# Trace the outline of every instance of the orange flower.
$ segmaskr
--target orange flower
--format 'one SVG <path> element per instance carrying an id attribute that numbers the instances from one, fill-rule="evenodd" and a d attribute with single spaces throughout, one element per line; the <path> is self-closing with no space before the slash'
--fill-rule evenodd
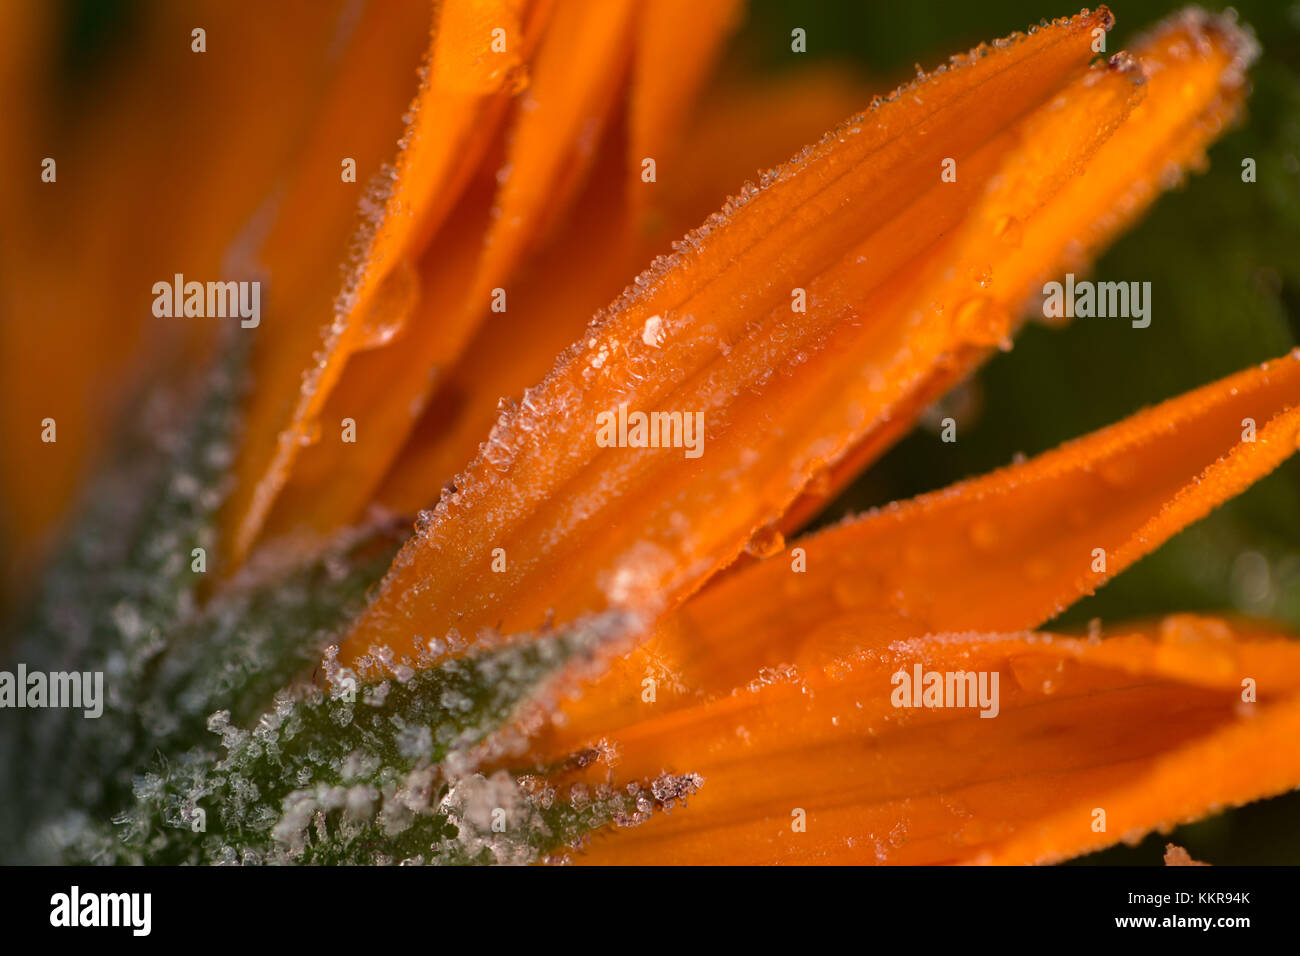
<path id="1" fill-rule="evenodd" d="M 786 542 L 931 404 L 1012 339 L 1045 282 L 1081 270 L 1239 115 L 1254 43 L 1231 19 L 1191 11 L 1167 21 L 1127 53 L 1096 57 L 1112 15 L 1103 7 L 973 50 L 875 102 L 736 193 L 618 294 L 633 268 L 702 218 L 722 190 L 816 135 L 863 99 L 857 80 L 813 72 L 778 94 L 723 88 L 690 126 L 690 107 L 741 12 L 738 2 L 513 0 L 437 4 L 425 67 L 394 164 L 380 166 L 407 90 L 383 64 L 428 15 L 417 3 L 367 7 L 342 54 L 285 65 L 285 103 L 295 69 L 330 77 L 313 123 L 292 132 L 269 120 L 248 91 L 229 99 L 240 126 L 265 134 L 257 181 L 216 169 L 197 216 L 226 224 L 129 266 L 130 278 L 216 268 L 266 277 L 275 309 L 255 338 L 244 427 L 214 554 L 228 583 L 276 549 L 306 553 L 377 506 L 406 514 L 430 506 L 329 661 L 378 680 L 397 663 L 431 667 L 496 646 L 498 637 L 583 623 L 612 610 L 626 651 L 541 722 L 523 720 L 527 749 L 484 751 L 497 766 L 546 777 L 547 786 L 643 791 L 678 809 L 568 851 L 579 862 L 1037 863 L 1058 861 L 1300 785 L 1300 646 L 1272 628 L 1234 619 L 1176 616 L 1077 637 L 1034 630 L 1280 464 L 1300 441 L 1300 352 L 1226 378 L 1019 465 Z M 34 553 L 94 448 L 65 427 L 69 460 L 5 477 L 24 555 Z M 5 373 L 5 434 L 30 433 L 38 395 L 14 367 Z M 334 156 L 380 174 L 356 237 Z M 129 354 L 86 354 L 78 344 L 61 374 L 123 382 Z M 48 272 L 21 255 L 5 271 L 17 302 L 32 303 Z M 129 281 L 109 273 L 60 297 L 57 310 L 92 308 L 93 290 Z M 33 353 L 27 330 L 5 327 L 5 362 Z M 218 5 L 209 11 L 213 39 L 239 27 Z M 135 176 L 137 160 L 124 146 L 104 161 Z M 200 332 L 176 351 L 191 360 L 212 346 Z M 353 257 L 340 291 L 328 279 L 346 249 Z M 99 269 L 103 251 L 73 248 L 74 261 Z M 40 215 L 25 193 L 6 214 Z"/>

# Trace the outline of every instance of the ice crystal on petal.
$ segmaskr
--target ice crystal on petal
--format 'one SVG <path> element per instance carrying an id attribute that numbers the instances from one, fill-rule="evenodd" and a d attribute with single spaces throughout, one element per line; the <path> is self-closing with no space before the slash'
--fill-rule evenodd
<path id="1" fill-rule="evenodd" d="M 213 516 L 226 491 L 224 471 L 236 433 L 242 357 L 235 349 L 212 376 L 188 424 L 167 413 L 183 405 L 173 400 L 141 411 L 142 434 L 98 487 L 15 652 L 32 669 L 103 671 L 104 715 L 94 721 L 62 709 L 26 709 L 0 725 L 0 857 L 9 862 L 220 864 L 534 862 L 576 843 L 596 826 L 632 819 L 640 810 L 631 794 L 607 794 L 579 816 L 547 786 L 533 787 L 507 771 L 479 774 L 483 762 L 519 753 L 523 731 L 550 707 L 552 682 L 640 626 L 616 611 L 558 631 L 490 640 L 474 655 L 456 631 L 431 638 L 417 661 L 375 646 L 357 671 L 339 665 L 336 645 L 395 556 L 404 524 L 384 514 L 321 545 L 310 557 L 265 548 L 231 579 L 201 597 L 190 551 L 203 546 L 215 562 Z M 518 422 L 498 438 L 511 446 L 529 435 Z"/>

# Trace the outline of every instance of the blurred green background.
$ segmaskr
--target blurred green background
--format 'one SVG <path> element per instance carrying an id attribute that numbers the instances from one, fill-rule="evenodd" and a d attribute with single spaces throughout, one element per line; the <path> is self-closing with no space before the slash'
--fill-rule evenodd
<path id="1" fill-rule="evenodd" d="M 1300 330 L 1300 2 L 1247 0 L 1233 5 L 1256 33 L 1264 52 L 1252 71 L 1254 88 L 1245 122 L 1211 148 L 1209 171 L 1163 197 L 1144 221 L 1120 240 L 1097 264 L 1097 275 L 1152 281 L 1153 317 L 1150 327 L 1135 333 L 1126 323 L 1079 320 L 1060 330 L 1029 324 L 1011 352 L 999 355 L 978 374 L 967 395 L 979 411 L 959 422 L 959 441 L 948 445 L 926 429 L 915 431 L 838 500 L 822 520 L 934 489 L 1008 463 L 1018 453 L 1033 455 L 1147 406 L 1293 348 Z M 1300 631 L 1300 461 L 1288 464 L 1061 616 L 1055 626 L 1078 628 L 1097 616 L 1105 622 L 1182 610 L 1232 610 L 1281 620 Z M 768 71 L 799 69 L 802 57 L 788 52 L 791 28 L 807 30 L 808 57 L 853 63 L 881 81 L 881 93 L 913 75 L 916 64 L 932 69 L 950 54 L 1048 19 L 1078 12 L 1057 0 L 989 0 L 982 2 L 756 0 L 732 56 Z M 1195 859 L 1220 864 L 1300 864 L 1300 793 L 1292 793 L 1078 861 L 1111 864 L 1158 864 L 1170 839 L 1187 847 Z M 1118 22 L 1106 41 L 1108 54 L 1122 49 L 1152 23 L 1185 6 L 1163 0 L 1119 0 L 1109 5 Z M 1244 156 L 1257 159 L 1257 183 L 1244 185 L 1239 176 Z"/>

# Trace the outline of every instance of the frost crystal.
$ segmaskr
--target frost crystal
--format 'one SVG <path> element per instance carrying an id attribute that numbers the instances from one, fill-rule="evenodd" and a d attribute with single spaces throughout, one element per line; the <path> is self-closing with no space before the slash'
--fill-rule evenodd
<path id="1" fill-rule="evenodd" d="M 555 681 L 637 627 L 627 614 L 612 612 L 550 632 L 469 644 L 454 632 L 428 639 L 419 659 L 397 658 L 388 647 L 374 647 L 358 672 L 339 665 L 336 645 L 399 550 L 401 522 L 383 518 L 340 535 L 305 562 L 262 553 L 210 596 L 201 594 L 190 550 L 214 547 L 213 515 L 224 495 L 225 470 L 235 435 L 242 355 L 232 349 L 186 426 L 159 419 L 156 408 L 144 416 L 144 437 L 95 489 L 88 509 L 17 646 L 15 657 L 33 669 L 104 671 L 106 700 L 100 720 L 58 709 L 23 710 L 0 725 L 0 861 L 136 864 L 385 863 L 528 863 L 552 858 L 601 825 L 635 823 L 693 791 L 699 781 L 662 777 L 649 790 L 558 792 L 535 775 L 479 768 L 522 751 L 522 731 L 553 698 Z"/>

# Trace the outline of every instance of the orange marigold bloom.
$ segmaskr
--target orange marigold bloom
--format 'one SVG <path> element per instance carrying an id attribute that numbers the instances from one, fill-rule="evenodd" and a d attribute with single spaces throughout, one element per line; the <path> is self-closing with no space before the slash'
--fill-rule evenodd
<path id="1" fill-rule="evenodd" d="M 179 99 L 212 102 L 240 133 L 244 166 L 210 160 L 208 127 L 194 119 L 175 147 L 204 192 L 154 176 L 135 139 L 111 135 L 118 113 L 66 140 L 71 163 L 99 150 L 121 191 L 74 181 L 54 198 L 6 187 L 4 216 L 33 223 L 44 243 L 4 251 L 0 306 L 87 317 L 75 342 L 22 322 L 0 324 L 0 433 L 41 465 L 3 470 L 11 579 L 37 558 L 137 380 L 138 344 L 154 335 L 182 371 L 216 351 L 212 331 L 115 315 L 100 299 L 135 296 L 157 274 L 263 277 L 273 306 L 252 344 L 241 441 L 229 450 L 230 495 L 210 531 L 214 579 L 194 600 L 226 599 L 277 562 L 319 555 L 384 513 L 419 514 L 413 533 L 340 631 L 317 679 L 368 679 L 367 706 L 422 671 L 472 659 L 526 633 L 605 628 L 597 668 L 560 674 L 565 695 L 497 716 L 510 727 L 434 768 L 450 787 L 483 767 L 548 787 L 654 795 L 653 805 L 557 853 L 583 863 L 1053 863 L 1300 786 L 1300 645 L 1276 627 L 1233 617 L 1177 615 L 1070 635 L 1050 625 L 1058 614 L 1277 467 L 1300 443 L 1300 351 L 1203 386 L 1035 458 L 796 538 L 828 501 L 909 430 L 936 400 L 1012 340 L 1049 281 L 1086 268 L 1241 115 L 1256 44 L 1235 19 L 1191 10 L 1163 22 L 1125 53 L 1097 56 L 1113 18 L 1104 6 L 978 48 L 874 101 L 855 77 L 824 69 L 764 91 L 732 83 L 701 92 L 743 9 L 738 0 L 450 0 L 402 2 L 335 11 L 344 42 L 289 3 L 252 31 L 221 2 L 203 7 L 211 38 L 248 38 L 250 62 L 285 61 L 254 79 L 196 67 Z M 371 800 L 352 791 L 305 810 L 304 791 L 287 795 L 273 837 L 304 854 L 303 820 Z M 167 249 L 146 242 L 163 213 L 128 214 L 130 194 L 189 208 L 196 225 Z M 0 10 L 0 63 L 38 56 L 8 41 L 53 29 L 31 4 Z M 185 52 L 155 52 L 118 79 L 129 101 Z M 76 232 L 80 207 L 124 226 L 113 242 Z M 33 150 L 48 130 L 22 109 L 11 119 L 14 140 Z M 49 414 L 66 421 L 56 449 L 38 449 L 31 424 Z M 0 72 L 0 97 L 26 103 L 25 68 Z M 188 18 L 166 7 L 152 29 L 188 32 Z M 242 746 L 223 707 L 205 726 Z M 120 630 L 145 632 L 128 610 L 113 609 Z M 307 19 L 315 42 L 282 44 Z M 372 182 L 357 211 L 356 176 Z M 310 121 L 282 124 L 269 106 Z M 1196 862 L 1171 844 L 1170 863 Z"/>

